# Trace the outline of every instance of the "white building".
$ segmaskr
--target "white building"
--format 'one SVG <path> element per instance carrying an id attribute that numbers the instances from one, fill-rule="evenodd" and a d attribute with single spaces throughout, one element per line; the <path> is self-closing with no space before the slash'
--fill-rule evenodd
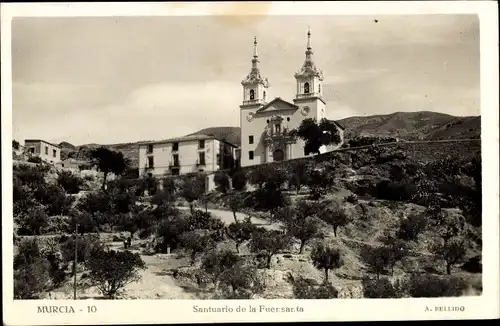
<path id="1" fill-rule="evenodd" d="M 37 156 L 41 158 L 44 162 L 55 164 L 61 161 L 60 153 L 61 155 L 61 150 L 60 146 L 48 142 L 43 140 L 37 139 L 25 139 L 24 150 L 26 154 L 33 156 Z"/>
<path id="2" fill-rule="evenodd" d="M 306 58 L 301 68 L 294 76 L 296 80 L 296 94 L 292 104 L 278 97 L 268 102 L 268 94 L 269 84 L 267 78 L 262 77 L 258 67 L 257 41 L 254 39 L 254 49 L 251 72 L 242 82 L 243 90 L 243 102 L 240 106 L 241 147 L 241 166 L 246 166 L 304 157 L 304 141 L 300 139 L 293 140 L 287 133 L 292 129 L 297 128 L 304 119 L 315 118 L 317 122 L 326 117 L 326 104 L 323 98 L 322 84 L 324 79 L 322 71 L 317 68 L 312 59 L 313 52 L 311 46 L 310 32 L 308 32 Z M 337 145 L 320 148 L 320 152 L 330 151 L 342 146 L 344 128 L 332 120 L 339 129 L 342 141 Z"/>
<path id="3" fill-rule="evenodd" d="M 231 168 L 235 162 L 236 146 L 228 143 L 213 136 L 207 135 L 191 135 L 182 137 L 159 141 L 143 143 L 139 145 L 139 171 L 140 175 L 158 176 L 169 175 L 177 175 L 198 172 L 211 172 L 223 169 Z"/>

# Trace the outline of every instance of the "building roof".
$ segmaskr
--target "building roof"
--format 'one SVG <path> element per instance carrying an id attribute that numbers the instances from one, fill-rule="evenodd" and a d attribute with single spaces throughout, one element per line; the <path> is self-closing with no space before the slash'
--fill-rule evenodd
<path id="1" fill-rule="evenodd" d="M 299 108 L 297 105 L 291 103 L 284 100 L 279 97 L 276 97 L 271 101 L 260 108 L 255 112 L 260 113 L 261 113 L 265 111 L 276 111 L 291 110 L 295 110 Z M 273 107 L 273 104 L 277 104 L 275 103 L 280 103 L 284 104 L 284 108 L 279 108 Z"/>
<path id="2" fill-rule="evenodd" d="M 51 143 L 50 142 L 39 139 L 25 139 L 25 146 L 27 142 L 28 143 L 35 143 L 42 142 L 58 148 L 62 148 L 59 145 Z"/>
<path id="3" fill-rule="evenodd" d="M 168 143 L 182 142 L 191 141 L 203 140 L 216 139 L 222 141 L 223 141 L 214 136 L 210 135 L 197 134 L 195 135 L 190 135 L 179 137 L 171 138 L 163 140 L 146 142 L 139 145 L 161 144 Z"/>

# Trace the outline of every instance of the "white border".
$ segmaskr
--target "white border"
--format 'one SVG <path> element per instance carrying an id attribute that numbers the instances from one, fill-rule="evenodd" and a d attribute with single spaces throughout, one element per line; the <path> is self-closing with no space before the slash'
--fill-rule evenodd
<path id="1" fill-rule="evenodd" d="M 498 4 L 493 1 L 478 1 L 378 2 L 304 2 L 254 3 L 63 3 L 52 4 L 33 3 L 15 4 L 1 4 L 1 12 L 2 146 L 2 183 L 3 295 L 4 325 L 106 324 L 111 323 L 185 323 L 248 321 L 252 322 L 275 321 L 354 321 L 499 318 L 499 201 L 498 102 Z M 285 300 L 248 300 L 190 301 L 184 300 L 58 301 L 58 305 L 73 305 L 78 313 L 53 315 L 47 314 L 37 314 L 37 305 L 52 304 L 56 301 L 29 300 L 13 302 L 12 199 L 12 166 L 11 161 L 12 119 L 11 28 L 12 17 L 71 16 L 127 16 L 210 15 L 214 14 L 247 15 L 299 15 L 448 14 L 477 14 L 480 19 L 482 147 L 483 172 L 483 241 L 485 245 L 483 251 L 483 295 L 479 297 L 469 297 L 449 299 L 425 299 Z M 302 306 L 304 313 L 193 313 L 194 304 L 204 307 L 243 307 L 264 305 L 269 306 Z M 465 306 L 464 312 L 425 312 L 425 306 Z M 95 305 L 98 310 L 95 314 L 86 313 L 87 305 Z"/>

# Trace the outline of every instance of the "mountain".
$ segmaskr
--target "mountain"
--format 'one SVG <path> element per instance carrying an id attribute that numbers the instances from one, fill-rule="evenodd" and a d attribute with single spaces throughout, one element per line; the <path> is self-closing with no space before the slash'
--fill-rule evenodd
<path id="1" fill-rule="evenodd" d="M 480 138 L 481 123 L 480 116 L 474 117 L 458 117 L 440 113 L 424 111 L 418 112 L 397 112 L 386 115 L 381 115 L 350 117 L 337 121 L 344 126 L 347 138 L 355 136 L 383 136 L 414 140 L 422 139 L 427 140 L 434 140 L 458 138 Z"/>
<path id="2" fill-rule="evenodd" d="M 208 128 L 205 128 L 198 131 L 188 135 L 208 135 L 213 136 L 219 139 L 235 145 L 240 147 L 241 141 L 241 135 L 240 131 L 241 131 L 240 127 L 212 127 Z"/>
<path id="3" fill-rule="evenodd" d="M 60 143 L 59 142 L 59 146 L 62 148 L 60 149 L 75 150 L 77 149 L 77 147 L 68 142 L 64 141 Z"/>
<path id="4" fill-rule="evenodd" d="M 480 138 L 481 128 L 481 117 L 458 117 L 434 112 L 422 111 L 420 112 L 397 112 L 385 115 L 362 116 L 345 118 L 337 121 L 345 128 L 346 138 L 351 138 L 355 136 L 378 136 L 395 137 L 408 140 L 434 140 L 460 138 Z M 102 145 L 94 143 L 78 146 L 73 151 L 68 148 L 73 145 L 66 142 L 68 155 L 75 158 L 85 159 L 89 149 L 103 146 L 115 151 L 121 151 L 130 161 L 132 166 L 137 167 L 139 159 L 138 149 L 140 144 L 148 141 L 140 141 L 136 142 Z M 195 132 L 188 135 L 211 135 L 238 146 L 241 144 L 240 127 L 208 127 Z"/>

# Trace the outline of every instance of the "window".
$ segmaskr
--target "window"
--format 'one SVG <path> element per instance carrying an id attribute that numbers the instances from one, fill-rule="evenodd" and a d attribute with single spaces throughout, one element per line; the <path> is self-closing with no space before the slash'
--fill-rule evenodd
<path id="1" fill-rule="evenodd" d="M 173 169 L 171 172 L 172 175 L 179 175 L 180 174 L 180 170 L 178 169 Z"/>
<path id="2" fill-rule="evenodd" d="M 152 153 L 153 151 L 153 144 L 148 144 L 147 151 L 147 153 Z"/>
<path id="3" fill-rule="evenodd" d="M 254 138 L 252 134 L 250 137 L 249 135 L 249 144 L 253 144 L 254 142 Z"/>
<path id="4" fill-rule="evenodd" d="M 173 143 L 172 147 L 172 151 L 178 151 L 179 145 L 179 143 L 177 142 L 175 143 Z"/>
<path id="5" fill-rule="evenodd" d="M 254 100 L 255 96 L 255 92 L 252 88 L 252 90 L 250 90 L 250 100 Z"/>
<path id="6" fill-rule="evenodd" d="M 309 85 L 309 84 L 307 81 L 304 85 L 304 93 L 306 93 L 306 94 L 310 92 Z"/>
<path id="7" fill-rule="evenodd" d="M 179 166 L 179 156 L 176 154 L 174 154 L 173 157 L 173 165 L 175 166 Z"/>
<path id="8" fill-rule="evenodd" d="M 290 117 L 287 117 L 287 121 L 289 122 L 290 121 Z"/>
<path id="9" fill-rule="evenodd" d="M 151 173 L 149 173 L 147 174 L 149 178 L 152 178 L 153 176 L 153 174 Z"/>
<path id="10" fill-rule="evenodd" d="M 45 155 L 48 155 L 48 146 L 45 146 Z"/>
<path id="11" fill-rule="evenodd" d="M 321 84 L 318 84 L 318 92 L 321 93 Z"/>
<path id="12" fill-rule="evenodd" d="M 148 157 L 148 167 L 150 168 L 154 168 L 154 160 L 153 156 L 149 156 L 151 157 Z"/>
<path id="13" fill-rule="evenodd" d="M 281 132 L 281 128 L 280 124 L 275 124 L 275 131 L 276 133 L 280 133 Z"/>
<path id="14" fill-rule="evenodd" d="M 34 147 L 30 147 L 29 150 L 30 153 L 35 153 L 35 148 Z"/>
<path id="15" fill-rule="evenodd" d="M 249 151 L 249 159 L 252 160 L 254 159 L 254 151 Z"/>
<path id="16" fill-rule="evenodd" d="M 200 152 L 199 155 L 199 165 L 205 165 L 205 154 L 204 152 Z"/>
<path id="17" fill-rule="evenodd" d="M 56 157 L 57 155 L 57 150 L 55 149 L 53 149 L 53 157 Z"/>
<path id="18" fill-rule="evenodd" d="M 200 149 L 204 149 L 205 147 L 205 140 L 199 140 L 199 147 Z"/>
<path id="19" fill-rule="evenodd" d="M 263 91 L 263 99 L 265 102 L 266 98 L 266 91 Z"/>

